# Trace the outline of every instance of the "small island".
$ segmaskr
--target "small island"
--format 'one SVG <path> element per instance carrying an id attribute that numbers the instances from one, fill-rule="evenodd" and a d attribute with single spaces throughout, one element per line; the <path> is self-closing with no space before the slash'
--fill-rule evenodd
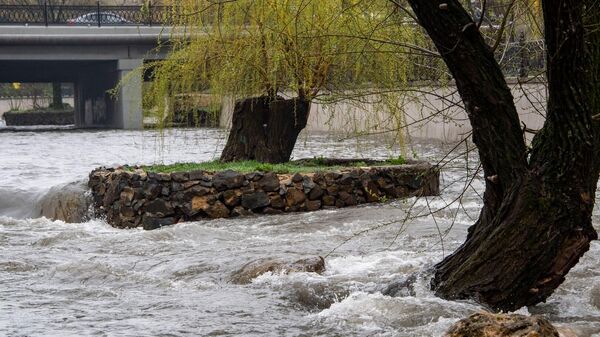
<path id="1" fill-rule="evenodd" d="M 108 223 L 117 228 L 130 228 L 141 227 L 150 230 L 187 221 L 244 216 L 255 214 L 279 214 L 289 212 L 300 212 L 339 208 L 414 196 L 439 195 L 439 169 L 425 162 L 409 161 L 400 158 L 381 161 L 360 159 L 315 158 L 298 160 L 280 164 L 268 164 L 251 161 L 224 163 L 218 161 L 202 163 L 189 163 L 168 165 L 109 168 L 99 168 L 90 173 L 89 186 L 92 192 L 94 213 L 98 216 L 105 217 Z"/>

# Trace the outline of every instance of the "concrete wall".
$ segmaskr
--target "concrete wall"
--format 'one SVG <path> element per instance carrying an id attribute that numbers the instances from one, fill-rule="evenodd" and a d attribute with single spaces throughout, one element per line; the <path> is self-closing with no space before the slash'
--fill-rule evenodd
<path id="1" fill-rule="evenodd" d="M 376 104 L 369 104 L 353 102 L 348 100 L 333 104 L 327 104 L 313 103 L 307 127 L 307 131 L 331 131 L 351 134 L 368 133 L 378 133 L 383 137 L 394 138 L 395 132 L 384 132 L 397 129 L 399 125 L 405 125 L 410 137 L 439 139 L 445 141 L 452 142 L 462 140 L 470 132 L 471 128 L 465 111 L 460 107 L 462 103 L 455 87 L 450 86 L 446 88 L 416 87 L 408 95 L 404 101 L 399 103 L 403 108 L 405 113 L 400 118 L 392 116 L 383 109 L 376 108 Z M 520 85 L 514 82 L 510 85 L 521 120 L 528 128 L 537 129 L 543 127 L 546 91 L 544 84 L 536 83 Z M 221 127 L 230 127 L 233 104 L 232 100 L 226 100 L 223 106 L 220 123 Z"/>

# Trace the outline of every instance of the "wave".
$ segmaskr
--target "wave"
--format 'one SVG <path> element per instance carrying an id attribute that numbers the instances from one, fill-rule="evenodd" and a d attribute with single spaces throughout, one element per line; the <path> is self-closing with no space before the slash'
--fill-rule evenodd
<path id="1" fill-rule="evenodd" d="M 82 180 L 54 186 L 46 190 L 40 190 L 32 189 L 28 190 L 18 189 L 0 189 L 0 215 L 17 219 L 26 219 L 44 217 L 54 220 L 61 220 L 70 223 L 78 223 L 90 218 L 91 212 L 88 210 L 91 203 L 91 196 L 86 185 L 86 182 Z"/>

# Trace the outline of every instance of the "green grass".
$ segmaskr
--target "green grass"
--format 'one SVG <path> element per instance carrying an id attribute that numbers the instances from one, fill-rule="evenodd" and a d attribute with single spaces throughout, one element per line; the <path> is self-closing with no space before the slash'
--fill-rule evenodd
<path id="1" fill-rule="evenodd" d="M 334 171 L 349 167 L 381 166 L 386 165 L 400 165 L 406 162 L 402 157 L 377 162 L 368 164 L 363 161 L 353 162 L 347 165 L 326 165 L 325 160 L 320 156 L 310 160 L 304 160 L 300 162 L 290 162 L 279 164 L 262 163 L 255 161 L 245 161 L 226 163 L 221 162 L 217 160 L 208 162 L 192 163 L 178 163 L 167 165 L 160 165 L 142 166 L 141 168 L 148 172 L 165 173 L 180 172 L 202 170 L 212 172 L 227 170 L 231 170 L 243 173 L 258 172 L 274 172 L 278 174 L 285 174 L 304 173 L 324 171 Z M 124 169 L 133 170 L 134 168 L 128 166 Z"/>
<path id="2" fill-rule="evenodd" d="M 391 158 L 386 160 L 385 162 L 390 165 L 401 165 L 406 164 L 407 161 L 406 160 L 403 156 L 399 156 L 396 158 Z"/>

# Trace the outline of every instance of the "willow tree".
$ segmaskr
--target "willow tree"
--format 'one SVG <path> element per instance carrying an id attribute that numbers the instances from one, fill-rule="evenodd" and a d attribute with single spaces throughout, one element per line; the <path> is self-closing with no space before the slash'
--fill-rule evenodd
<path id="1" fill-rule="evenodd" d="M 415 15 L 434 43 L 453 76 L 473 129 L 473 141 L 477 146 L 486 181 L 483 207 L 478 220 L 469 230 L 465 243 L 436 266 L 432 283 L 437 295 L 451 299 L 472 298 L 495 309 L 512 310 L 544 301 L 563 281 L 568 272 L 588 249 L 591 241 L 598 237 L 591 220 L 600 168 L 600 7 L 596 0 L 542 0 L 544 36 L 547 53 L 547 68 L 548 94 L 546 122 L 527 149 L 511 92 L 490 47 L 483 38 L 477 24 L 457 0 L 407 0 Z"/>
<path id="2" fill-rule="evenodd" d="M 396 41 L 418 41 L 420 34 L 412 25 L 402 25 L 403 16 L 387 1 L 259 0 L 216 1 L 210 0 L 172 1 L 171 20 L 177 28 L 174 36 L 182 37 L 173 46 L 173 51 L 168 59 L 154 67 L 154 83 L 146 96 L 149 105 L 159 106 L 159 111 L 164 110 L 165 95 L 175 96 L 183 93 L 208 92 L 217 97 L 237 99 L 233 108 L 232 125 L 228 140 L 221 157 L 222 161 L 256 160 L 264 162 L 284 162 L 289 160 L 300 131 L 306 126 L 312 102 L 321 97 L 343 96 L 350 90 L 353 94 L 376 91 L 377 101 L 390 102 L 386 109 L 400 118 L 393 90 L 405 86 L 411 66 L 407 55 L 429 52 L 412 45 Z"/>

